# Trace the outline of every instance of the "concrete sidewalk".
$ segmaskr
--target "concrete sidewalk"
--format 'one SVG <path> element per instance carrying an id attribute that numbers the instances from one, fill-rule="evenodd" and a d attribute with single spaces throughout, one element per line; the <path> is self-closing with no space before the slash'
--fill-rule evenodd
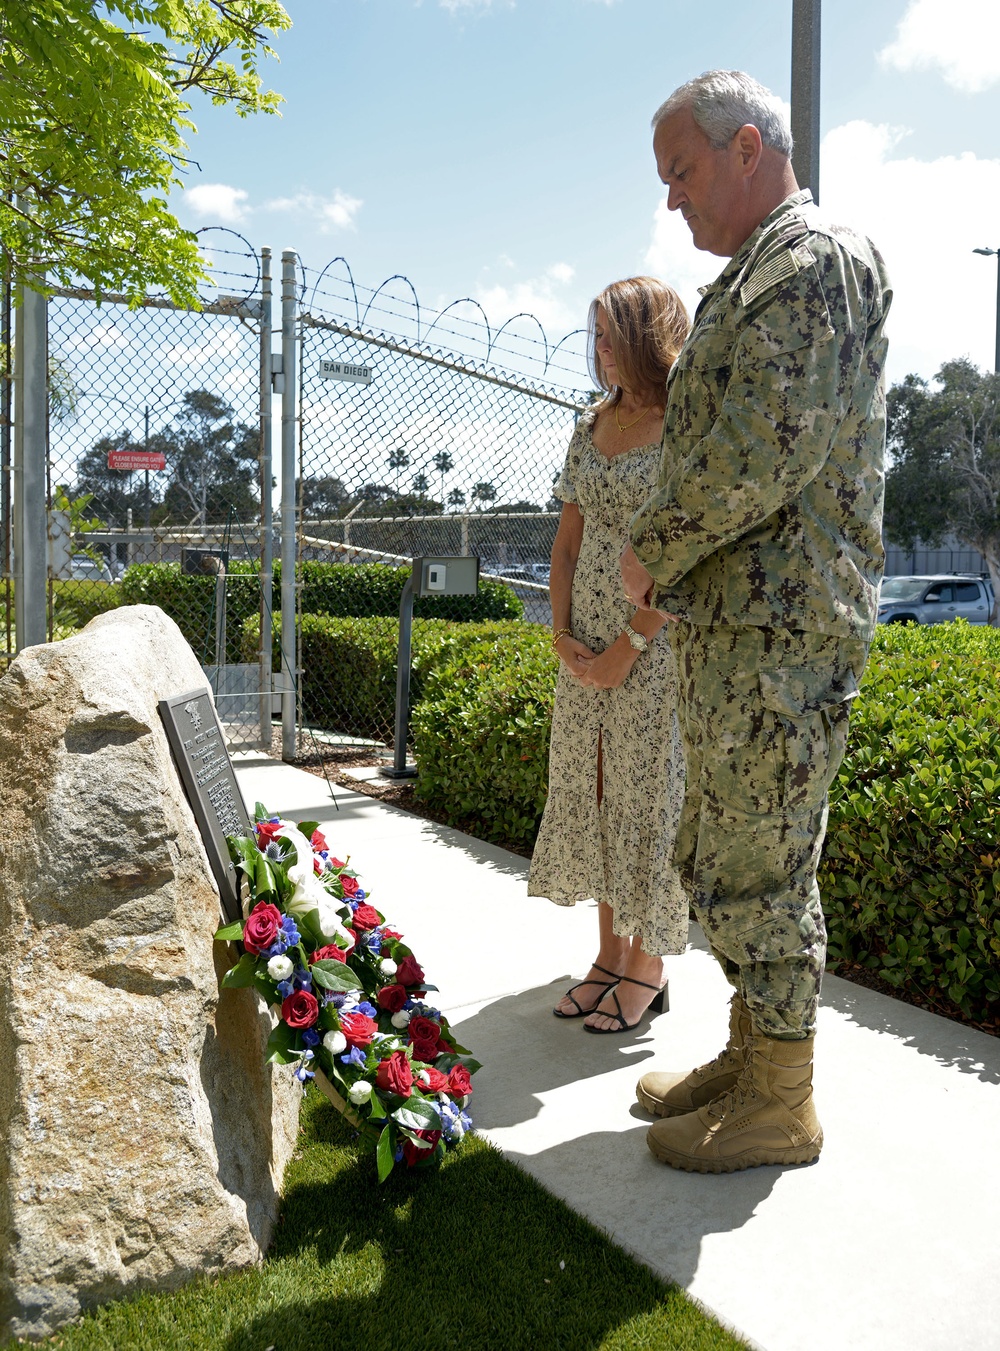
<path id="1" fill-rule="evenodd" d="M 728 987 L 694 927 L 687 955 L 668 960 L 671 1012 L 623 1036 L 596 1038 L 549 1012 L 566 986 L 585 972 L 596 949 L 596 912 L 591 904 L 564 909 L 525 896 L 526 861 L 502 849 L 338 787 L 336 808 L 324 780 L 273 760 L 243 756 L 235 760 L 243 798 L 294 819 L 319 819 L 336 854 L 350 854 L 376 906 L 401 929 L 433 982 L 461 1040 L 482 1061 L 472 1106 L 476 1127 L 542 1184 L 764 1351 L 998 1351 L 1000 1340 L 1000 1041 L 831 976 L 825 981 L 817 1047 L 816 1094 L 827 1143 L 816 1165 L 787 1169 L 763 1168 L 726 1176 L 682 1174 L 655 1162 L 643 1143 L 648 1120 L 634 1102 L 634 1080 L 650 1065 L 684 1069 L 711 1058 L 726 1040 Z"/>

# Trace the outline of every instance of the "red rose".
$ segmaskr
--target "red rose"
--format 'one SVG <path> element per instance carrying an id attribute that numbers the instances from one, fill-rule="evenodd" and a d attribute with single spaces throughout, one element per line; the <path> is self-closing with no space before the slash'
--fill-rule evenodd
<path id="1" fill-rule="evenodd" d="M 327 841 L 321 832 L 317 829 L 312 834 L 310 842 L 313 849 L 318 852 L 321 852 L 328 849 Z"/>
<path id="2" fill-rule="evenodd" d="M 343 868 L 347 865 L 345 862 L 331 856 L 330 861 L 335 868 Z"/>
<path id="3" fill-rule="evenodd" d="M 418 1085 L 424 1093 L 435 1093 L 448 1089 L 449 1077 L 432 1066 L 427 1067 L 418 1073 Z M 427 1082 L 424 1081 L 424 1076 L 427 1076 Z"/>
<path id="4" fill-rule="evenodd" d="M 346 951 L 334 944 L 330 944 L 317 949 L 312 955 L 311 961 L 314 963 L 325 959 L 346 962 Z"/>
<path id="5" fill-rule="evenodd" d="M 442 1048 L 438 1042 L 429 1040 L 419 1040 L 411 1042 L 411 1048 L 415 1059 L 422 1062 L 431 1063 L 441 1052 Z"/>
<path id="6" fill-rule="evenodd" d="M 255 955 L 272 945 L 281 926 L 282 915 L 279 909 L 271 903 L 259 902 L 252 910 L 245 923 L 243 941 L 247 951 Z"/>
<path id="7" fill-rule="evenodd" d="M 352 923 L 356 929 L 369 930 L 376 928 L 381 922 L 381 917 L 374 907 L 366 903 L 360 903 L 353 912 Z"/>
<path id="8" fill-rule="evenodd" d="M 396 975 L 398 982 L 408 987 L 422 985 L 425 980 L 425 974 L 422 968 L 411 954 L 403 958 L 398 967 Z"/>
<path id="9" fill-rule="evenodd" d="M 307 1028 L 311 1026 L 317 1021 L 319 1013 L 318 1001 L 312 993 L 304 991 L 296 991 L 291 994 L 283 1001 L 281 1016 L 288 1026 L 294 1028 Z"/>
<path id="10" fill-rule="evenodd" d="M 377 1029 L 377 1023 L 365 1014 L 356 1013 L 341 1013 L 339 1017 L 340 1027 L 349 1045 L 362 1047 L 369 1045 Z"/>
<path id="11" fill-rule="evenodd" d="M 393 1013 L 400 1011 L 407 1000 L 408 996 L 404 986 L 397 984 L 389 984 L 380 989 L 377 996 L 377 1002 L 379 1007 Z"/>
<path id="12" fill-rule="evenodd" d="M 448 1085 L 447 1090 L 450 1095 L 456 1097 L 465 1097 L 472 1093 L 471 1076 L 465 1066 L 459 1064 L 452 1068 L 448 1077 Z"/>
<path id="13" fill-rule="evenodd" d="M 441 1136 L 441 1131 L 422 1129 L 414 1132 L 415 1136 L 428 1142 L 429 1148 L 420 1148 L 408 1137 L 403 1140 L 403 1152 L 405 1161 L 408 1167 L 428 1161 L 434 1157 L 435 1148 Z"/>
<path id="14" fill-rule="evenodd" d="M 413 1085 L 413 1074 L 405 1052 L 397 1051 L 379 1063 L 376 1074 L 376 1085 L 379 1089 L 405 1097 L 409 1096 Z"/>
<path id="15" fill-rule="evenodd" d="M 356 878 L 343 873 L 339 879 L 341 883 L 343 891 L 345 897 L 349 898 L 354 896 L 359 889 L 359 884 Z"/>
<path id="16" fill-rule="evenodd" d="M 256 824 L 257 847 L 263 851 L 267 845 L 277 838 L 283 824 L 280 820 L 275 822 L 265 821 Z"/>
<path id="17" fill-rule="evenodd" d="M 417 1015 L 412 1017 L 408 1025 L 408 1034 L 411 1041 L 431 1042 L 436 1046 L 440 1038 L 440 1027 L 435 1021 L 423 1015 Z"/>
<path id="18" fill-rule="evenodd" d="M 382 934 L 384 939 L 400 939 L 402 935 L 388 927 L 383 927 Z"/>

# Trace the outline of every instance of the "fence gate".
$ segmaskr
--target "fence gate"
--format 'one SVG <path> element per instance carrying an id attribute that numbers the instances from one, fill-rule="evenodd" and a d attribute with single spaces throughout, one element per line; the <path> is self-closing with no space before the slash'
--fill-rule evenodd
<path id="1" fill-rule="evenodd" d="M 420 616 L 463 620 L 517 618 L 548 623 L 548 563 L 562 504 L 552 497 L 576 418 L 592 397 L 569 382 L 582 383 L 582 333 L 577 331 L 552 351 L 536 318 L 522 314 L 494 334 L 477 303 L 464 300 L 428 317 L 407 279 L 398 277 L 362 297 L 344 264 L 344 280 L 336 281 L 331 266 L 319 275 L 297 271 L 299 418 L 297 495 L 300 632 L 300 725 L 328 745 L 352 748 L 392 745 L 395 679 L 384 658 L 396 650 L 400 580 L 396 577 L 372 615 L 361 620 L 347 595 L 329 593 L 314 563 L 340 561 L 408 568 L 411 558 L 428 554 L 479 555 L 483 577 L 478 597 L 417 602 L 414 644 L 418 677 Z M 335 618 L 321 622 L 319 610 Z"/>
<path id="2" fill-rule="evenodd" d="M 271 743 L 270 644 L 261 641 L 261 611 L 270 609 L 270 497 L 269 434 L 270 378 L 270 280 L 249 245 L 211 242 L 212 230 L 202 242 L 216 284 L 197 312 L 154 298 L 130 309 L 124 296 L 104 295 L 99 305 L 89 290 L 58 289 L 47 305 L 48 446 L 45 487 L 48 523 L 47 640 L 63 638 L 99 613 L 121 603 L 156 603 L 175 619 L 201 662 L 213 690 L 231 748 Z M 8 660 L 16 645 L 12 626 L 9 474 L 2 475 Z M 3 404 L 4 466 L 8 465 L 9 405 Z"/>

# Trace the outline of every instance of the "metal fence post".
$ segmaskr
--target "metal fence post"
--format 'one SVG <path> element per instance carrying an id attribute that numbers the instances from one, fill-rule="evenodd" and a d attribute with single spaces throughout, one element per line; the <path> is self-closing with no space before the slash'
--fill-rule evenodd
<path id="1" fill-rule="evenodd" d="M 16 402 L 14 450 L 14 557 L 16 650 L 47 641 L 47 525 L 46 506 L 47 414 L 47 302 L 44 295 L 22 284 L 15 322 L 15 380 Z"/>
<path id="2" fill-rule="evenodd" d="M 282 252 L 282 338 L 281 349 L 283 378 L 281 440 L 281 643 L 284 672 L 282 699 L 282 760 L 292 761 L 296 753 L 296 697 L 299 660 L 296 633 L 296 425 L 298 387 L 295 352 L 297 332 L 296 270 L 297 254 L 290 249 Z"/>
<path id="3" fill-rule="evenodd" d="M 272 479 L 272 313 L 271 249 L 261 248 L 260 371 L 260 490 L 261 498 L 260 585 L 261 589 L 259 666 L 260 676 L 259 720 L 261 746 L 269 751 L 272 743 L 272 677 L 273 520 Z"/>

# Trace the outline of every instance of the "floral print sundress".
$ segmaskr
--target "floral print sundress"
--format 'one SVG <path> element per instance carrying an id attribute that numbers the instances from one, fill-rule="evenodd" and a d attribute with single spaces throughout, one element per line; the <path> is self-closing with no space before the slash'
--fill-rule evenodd
<path id="1" fill-rule="evenodd" d="M 665 629 L 641 653 L 621 687 L 604 691 L 582 686 L 560 665 L 551 732 L 548 797 L 530 867 L 528 892 L 566 906 L 589 897 L 611 905 L 616 935 L 641 934 L 646 952 L 664 955 L 684 952 L 688 930 L 688 901 L 672 861 L 684 790 L 684 763 L 676 712 L 676 669 Z M 561 500 L 577 504 L 584 520 L 582 543 L 573 579 L 570 623 L 574 637 L 598 653 L 614 642 L 635 610 L 625 597 L 619 565 L 630 519 L 657 486 L 660 445 L 642 446 L 607 459 L 593 443 L 594 411 L 580 417 L 555 494 Z M 597 805 L 598 742 L 602 746 L 603 800 Z"/>

